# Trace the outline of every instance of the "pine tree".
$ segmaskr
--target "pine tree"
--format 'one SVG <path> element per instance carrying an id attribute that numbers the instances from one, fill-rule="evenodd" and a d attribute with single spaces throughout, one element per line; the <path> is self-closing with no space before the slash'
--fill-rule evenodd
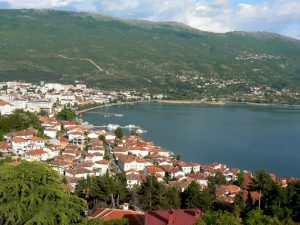
<path id="1" fill-rule="evenodd" d="M 0 166 L 0 218 L 2 219 L 1 224 L 24 224 L 29 225 L 34 224 L 53 225 L 57 224 L 61 225 L 74 224 L 80 224 L 83 220 L 83 214 L 87 207 L 86 202 L 82 199 L 71 195 L 63 189 L 64 185 L 59 179 L 57 174 L 47 165 L 37 163 L 21 162 L 18 166 L 11 166 L 7 164 Z"/>

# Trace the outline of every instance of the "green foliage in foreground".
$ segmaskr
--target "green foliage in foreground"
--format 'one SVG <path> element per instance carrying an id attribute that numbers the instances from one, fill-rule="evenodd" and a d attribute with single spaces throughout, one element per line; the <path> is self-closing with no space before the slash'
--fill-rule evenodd
<path id="1" fill-rule="evenodd" d="M 202 214 L 202 219 L 195 224 L 198 225 L 241 225 L 242 219 L 238 217 L 233 214 L 232 213 L 219 211 L 213 212 L 212 212 L 209 211 Z"/>
<path id="2" fill-rule="evenodd" d="M 204 212 L 202 215 L 202 219 L 196 222 L 196 225 L 243 225 L 241 224 L 248 225 L 290 225 L 294 223 L 290 222 L 281 222 L 275 217 L 264 215 L 262 210 L 258 209 L 254 209 L 247 214 L 245 219 L 243 223 L 242 219 L 238 216 L 226 211 L 214 211 L 216 212 L 210 211 Z"/>
<path id="3" fill-rule="evenodd" d="M 11 224 L 38 225 L 61 225 L 80 224 L 84 222 L 83 218 L 84 212 L 87 208 L 86 202 L 76 196 L 73 196 L 63 189 L 63 186 L 59 179 L 57 174 L 48 165 L 37 163 L 31 163 L 24 161 L 16 166 L 12 166 L 5 164 L 0 166 L 0 224 L 8 225 Z"/>
<path id="4" fill-rule="evenodd" d="M 98 219 L 94 219 L 87 221 L 87 225 L 129 225 L 128 219 L 123 218 L 123 219 L 116 220 L 104 221 Z"/>

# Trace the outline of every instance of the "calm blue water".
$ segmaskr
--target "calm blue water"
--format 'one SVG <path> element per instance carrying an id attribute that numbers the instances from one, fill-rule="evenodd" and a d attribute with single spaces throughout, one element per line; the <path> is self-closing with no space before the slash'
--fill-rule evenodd
<path id="1" fill-rule="evenodd" d="M 134 124 L 138 125 L 149 131 L 143 138 L 152 140 L 155 144 L 168 149 L 176 153 L 180 154 L 182 159 L 188 161 L 196 161 L 204 164 L 217 161 L 226 164 L 231 167 L 237 167 L 248 170 L 254 171 L 261 168 L 269 172 L 273 172 L 281 176 L 293 176 L 300 177 L 300 107 L 232 105 L 218 106 L 188 104 L 187 105 L 150 102 L 148 103 L 139 103 L 132 105 L 123 105 L 97 109 L 83 114 L 83 119 L 95 125 L 100 125 L 112 123 L 122 125 Z M 106 117 L 102 114 L 89 112 L 111 113 L 123 114 L 124 117 Z"/>

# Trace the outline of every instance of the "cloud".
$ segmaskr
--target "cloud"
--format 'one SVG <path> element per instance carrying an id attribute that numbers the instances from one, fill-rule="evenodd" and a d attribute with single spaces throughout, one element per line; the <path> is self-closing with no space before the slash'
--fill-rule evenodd
<path id="1" fill-rule="evenodd" d="M 98 12 L 109 15 L 135 19 L 143 19 L 155 21 L 174 21 L 181 22 L 201 30 L 216 32 L 225 32 L 237 30 L 252 31 L 266 31 L 278 33 L 298 38 L 300 37 L 300 0 L 245 0 L 241 1 L 233 0 L 141 0 L 21 0 L 0 0 L 0 8 L 48 8 L 78 11 Z"/>

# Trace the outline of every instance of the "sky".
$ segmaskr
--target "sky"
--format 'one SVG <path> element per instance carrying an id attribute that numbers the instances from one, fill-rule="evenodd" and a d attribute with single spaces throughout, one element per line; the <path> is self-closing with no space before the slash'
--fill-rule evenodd
<path id="1" fill-rule="evenodd" d="M 222 33 L 230 31 L 263 31 L 272 32 L 300 39 L 300 0 L 244 0 L 240 1 L 236 0 L 0 0 L 0 9 L 19 9 L 24 8 L 47 9 L 55 9 L 97 13 L 131 19 L 139 19 L 155 21 L 174 21 L 184 23 L 190 26 L 201 30 Z"/>

